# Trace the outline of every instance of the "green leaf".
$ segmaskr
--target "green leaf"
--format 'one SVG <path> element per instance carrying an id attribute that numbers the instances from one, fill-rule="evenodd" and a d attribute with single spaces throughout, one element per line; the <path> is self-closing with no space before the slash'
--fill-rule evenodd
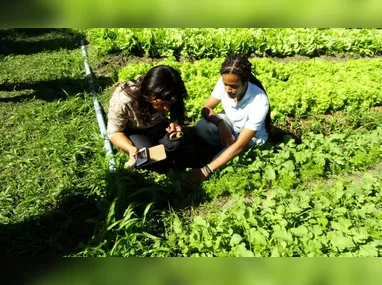
<path id="1" fill-rule="evenodd" d="M 253 217 L 251 217 L 246 220 L 253 226 L 257 226 L 258 224 L 257 220 Z"/>
<path id="2" fill-rule="evenodd" d="M 143 232 L 142 234 L 147 237 L 154 240 L 159 240 L 161 239 L 153 235 L 146 232 Z"/>
<path id="3" fill-rule="evenodd" d="M 207 226 L 207 222 L 200 216 L 195 216 L 194 219 L 194 224 L 198 226 L 206 227 Z"/>
<path id="4" fill-rule="evenodd" d="M 143 218 L 142 223 L 144 223 L 146 219 L 147 214 L 154 203 L 152 202 L 148 204 L 145 209 L 143 214 Z"/>
<path id="5" fill-rule="evenodd" d="M 222 238 L 221 236 L 218 236 L 214 242 L 213 248 L 216 252 L 220 246 L 220 245 Z"/>
<path id="6" fill-rule="evenodd" d="M 324 229 L 325 229 L 328 223 L 328 220 L 323 216 L 316 219 L 318 220 L 318 221 Z"/>
<path id="7" fill-rule="evenodd" d="M 277 247 L 275 245 L 272 249 L 271 253 L 271 257 L 280 257 L 280 255 Z"/>
<path id="8" fill-rule="evenodd" d="M 294 202 L 292 202 L 288 205 L 287 212 L 290 213 L 297 213 L 301 212 L 302 209 Z"/>
<path id="9" fill-rule="evenodd" d="M 255 228 L 251 228 L 249 234 L 249 241 L 254 244 L 259 244 L 266 245 L 267 243 L 266 237 L 259 231 Z"/>
<path id="10" fill-rule="evenodd" d="M 182 233 L 182 224 L 178 217 L 176 215 L 173 222 L 173 229 L 176 234 L 178 234 Z"/>
<path id="11" fill-rule="evenodd" d="M 305 236 L 308 234 L 308 231 L 306 227 L 302 225 L 296 228 L 292 228 L 291 227 L 290 232 L 293 234 L 300 237 Z"/>
<path id="12" fill-rule="evenodd" d="M 353 241 L 357 243 L 361 243 L 368 239 L 369 238 L 369 234 L 366 229 L 367 228 L 364 227 L 360 228 L 353 228 L 351 232 L 353 236 Z"/>
<path id="13" fill-rule="evenodd" d="M 269 181 L 275 180 L 276 176 L 275 170 L 269 165 L 267 165 L 264 171 L 264 178 Z"/>
<path id="14" fill-rule="evenodd" d="M 259 228 L 258 231 L 262 233 L 266 238 L 269 238 L 269 232 L 266 230 L 262 228 Z"/>
<path id="15" fill-rule="evenodd" d="M 341 232 L 348 232 L 349 227 L 353 226 L 352 225 L 352 224 L 349 220 L 342 217 L 341 216 L 338 220 L 338 222 L 332 222 L 331 224 L 331 228 L 337 230 Z"/>
<path id="16" fill-rule="evenodd" d="M 239 244 L 241 242 L 242 238 L 239 234 L 233 234 L 231 238 L 230 243 L 232 246 L 235 245 Z"/>
<path id="17" fill-rule="evenodd" d="M 362 245 L 360 248 L 359 253 L 358 251 L 358 256 L 365 257 L 377 257 L 378 255 L 378 249 L 374 246 L 370 245 L 366 244 L 368 245 Z"/>
<path id="18" fill-rule="evenodd" d="M 340 232 L 336 231 L 334 231 L 328 233 L 328 237 L 330 240 L 332 245 L 342 251 L 347 248 L 354 248 L 355 246 L 355 245 L 351 237 L 345 236 Z"/>
<path id="19" fill-rule="evenodd" d="M 237 246 L 236 250 L 236 254 L 235 255 L 239 257 L 254 257 L 254 253 L 251 251 L 247 250 L 244 243 L 241 243 L 241 244 Z"/>
<path id="20" fill-rule="evenodd" d="M 318 225 L 313 225 L 312 229 L 311 230 L 315 236 L 316 237 L 321 236 L 323 232 L 320 226 Z"/>
<path id="21" fill-rule="evenodd" d="M 281 239 L 287 241 L 292 242 L 293 240 L 291 233 L 288 232 L 285 228 L 286 227 L 281 227 L 280 225 L 276 225 L 273 227 L 274 231 L 274 232 L 272 236 L 274 238 Z"/>

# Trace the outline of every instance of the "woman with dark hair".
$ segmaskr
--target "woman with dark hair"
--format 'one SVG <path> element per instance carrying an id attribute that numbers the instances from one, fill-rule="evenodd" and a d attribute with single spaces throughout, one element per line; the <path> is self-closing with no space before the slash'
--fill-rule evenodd
<path id="1" fill-rule="evenodd" d="M 122 149 L 128 153 L 130 159 L 127 165 L 134 165 L 138 150 L 142 148 L 148 148 L 161 143 L 165 146 L 167 157 L 166 161 L 155 163 L 152 169 L 164 171 L 170 166 L 175 153 L 180 149 L 182 141 L 182 129 L 181 124 L 184 123 L 185 115 L 185 109 L 184 100 L 187 96 L 187 92 L 183 81 L 178 71 L 169 66 L 163 65 L 159 65 L 151 69 L 143 76 L 136 80 L 118 84 L 110 100 L 108 116 L 107 133 L 110 140 L 114 145 Z M 170 112 L 170 119 L 166 118 Z"/>
<path id="2" fill-rule="evenodd" d="M 221 76 L 211 94 L 208 98 L 201 112 L 203 118 L 196 124 L 196 130 L 199 136 L 200 136 L 211 145 L 216 146 L 219 150 L 210 163 L 199 169 L 193 169 L 187 176 L 185 182 L 189 184 L 199 183 L 207 178 L 216 169 L 222 166 L 248 148 L 256 145 L 260 145 L 266 142 L 268 138 L 268 134 L 271 122 L 269 100 L 264 88 L 258 79 L 252 74 L 251 69 L 252 65 L 246 56 L 240 55 L 234 55 L 227 58 L 223 63 L 220 72 Z M 224 110 L 218 114 L 215 113 L 214 108 L 221 102 Z"/>

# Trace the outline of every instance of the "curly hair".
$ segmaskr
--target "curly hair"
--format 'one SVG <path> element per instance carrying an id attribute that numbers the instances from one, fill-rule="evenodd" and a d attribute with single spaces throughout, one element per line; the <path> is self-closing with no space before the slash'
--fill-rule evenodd
<path id="1" fill-rule="evenodd" d="M 221 75 L 228 74 L 233 74 L 239 77 L 242 82 L 249 82 L 255 85 L 264 91 L 266 95 L 266 90 L 258 79 L 254 75 L 252 72 L 252 63 L 249 61 L 247 56 L 243 55 L 231 55 L 225 59 L 225 60 L 222 64 L 220 71 Z M 267 131 L 269 132 L 271 127 L 271 115 L 270 117 L 271 109 L 269 105 L 269 110 L 266 116 L 266 121 L 265 123 Z"/>
<path id="2" fill-rule="evenodd" d="M 233 74 L 238 76 L 242 82 L 247 82 L 250 78 L 252 73 L 251 70 L 252 65 L 249 61 L 247 57 L 243 55 L 232 55 L 227 58 L 226 59 L 223 63 L 220 71 L 221 75 L 226 74 Z"/>

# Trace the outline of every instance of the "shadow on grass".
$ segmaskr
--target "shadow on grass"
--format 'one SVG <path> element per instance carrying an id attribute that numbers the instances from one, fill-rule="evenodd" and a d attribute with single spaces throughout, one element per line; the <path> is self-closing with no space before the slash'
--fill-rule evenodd
<path id="1" fill-rule="evenodd" d="M 107 182 L 107 196 L 103 198 L 96 195 L 92 196 L 85 195 L 92 189 L 67 189 L 63 191 L 57 208 L 41 216 L 31 218 L 19 223 L 14 224 L 0 225 L 0 256 L 15 257 L 52 257 L 74 255 L 83 251 L 88 247 L 97 247 L 109 236 L 113 237 L 113 232 L 106 231 L 108 215 L 112 214 L 116 220 L 122 219 L 125 211 L 131 204 L 135 205 L 134 212 L 138 217 L 142 217 L 144 210 L 148 204 L 154 203 L 153 210 L 166 210 L 170 207 L 176 211 L 181 210 L 191 205 L 196 206 L 205 199 L 197 189 L 185 189 L 177 192 L 172 179 L 168 184 L 159 181 L 155 181 L 152 177 L 153 173 L 148 172 L 142 173 L 136 171 L 120 170 L 115 173 L 107 173 L 105 178 Z M 152 225 L 153 231 L 163 227 L 161 220 Z M 107 251 L 112 249 L 104 246 L 103 250 Z M 108 244 L 113 244 L 113 240 L 108 240 Z M 114 200 L 115 206 L 111 208 Z"/>
<path id="2" fill-rule="evenodd" d="M 297 144 L 301 144 L 302 142 L 301 137 L 286 130 L 280 128 L 276 126 L 272 126 L 271 130 L 269 135 L 268 142 L 272 143 L 273 145 L 277 145 L 286 140 L 289 140 L 289 138 L 294 139 Z"/>
<path id="3" fill-rule="evenodd" d="M 0 54 L 5 55 L 15 54 L 22 55 L 28 55 L 41 52 L 48 52 L 56 50 L 65 49 L 69 50 L 78 49 L 80 46 L 80 40 L 85 37 L 78 32 L 68 29 L 50 29 L 14 29 L 0 30 Z"/>
<path id="4" fill-rule="evenodd" d="M 93 199 L 80 195 L 66 197 L 62 203 L 54 210 L 46 215 L 27 220 L 21 223 L 6 225 L 0 225 L 0 239 L 3 241 L 0 247 L 0 256 L 22 256 L 26 257 L 31 256 L 35 257 L 44 256 L 60 256 L 67 255 L 76 251 L 80 244 L 85 243 L 91 238 L 95 231 L 95 226 L 92 220 L 103 220 L 105 211 L 101 203 L 97 202 Z"/>
<path id="5" fill-rule="evenodd" d="M 132 172 L 128 170 L 123 170 L 116 176 L 117 188 L 115 214 L 117 220 L 122 218 L 125 210 L 131 204 L 135 205 L 134 212 L 139 216 L 143 215 L 144 210 L 149 203 L 154 203 L 151 209 L 159 211 L 173 209 L 176 213 L 190 207 L 195 207 L 208 200 L 199 186 L 187 187 L 182 184 L 182 172 L 175 173 L 170 171 L 162 181 L 158 181 L 154 176 L 155 172 Z"/>
<path id="6" fill-rule="evenodd" d="M 14 38 L 16 37 L 21 38 L 25 38 L 38 36 L 57 31 L 64 31 L 69 29 L 49 28 L 3 28 L 5 29 L 0 29 L 0 38 L 4 39 L 5 38 Z"/>
<path id="7" fill-rule="evenodd" d="M 0 91 L 13 91 L 32 90 L 34 91 L 27 95 L 22 95 L 11 97 L 0 98 L 0 102 L 21 102 L 34 98 L 50 102 L 60 99 L 65 99 L 69 96 L 84 92 L 84 90 L 89 90 L 89 82 L 87 78 L 76 79 L 70 78 L 61 78 L 59 79 L 34 82 L 10 83 L 0 84 Z M 106 77 L 100 76 L 95 79 L 95 83 L 97 87 L 103 89 L 115 83 L 111 77 Z"/>

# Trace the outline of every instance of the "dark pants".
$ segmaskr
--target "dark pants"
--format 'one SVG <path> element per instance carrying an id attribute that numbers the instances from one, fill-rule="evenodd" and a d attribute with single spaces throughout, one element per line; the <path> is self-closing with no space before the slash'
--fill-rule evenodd
<path id="1" fill-rule="evenodd" d="M 167 158 L 162 161 L 156 162 L 150 165 L 142 167 L 142 168 L 156 171 L 160 173 L 166 173 L 171 168 L 176 168 L 176 164 L 174 161 L 181 150 L 183 145 L 184 137 L 178 140 L 173 141 L 169 140 L 166 129 L 169 125 L 169 122 L 163 121 L 150 128 L 146 129 L 132 129 L 128 128 L 124 130 L 126 135 L 138 149 L 145 148 L 149 148 L 155 146 L 159 144 L 163 144 L 165 148 Z"/>

